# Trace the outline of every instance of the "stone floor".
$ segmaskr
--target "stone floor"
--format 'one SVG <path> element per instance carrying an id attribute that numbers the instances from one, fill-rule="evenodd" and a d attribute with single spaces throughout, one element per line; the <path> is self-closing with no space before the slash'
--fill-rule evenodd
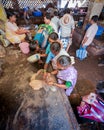
<path id="1" fill-rule="evenodd" d="M 0 111 L 0 129 L 5 130 L 35 130 L 33 129 L 40 130 L 66 130 L 68 129 L 73 130 L 79 127 L 74 115 L 71 107 L 67 98 L 66 97 L 67 101 L 63 97 L 59 89 L 58 88 L 56 92 L 53 92 L 49 89 L 43 88 L 38 91 L 34 91 L 29 85 L 29 83 L 31 76 L 41 68 L 43 68 L 43 66 L 39 66 L 37 62 L 36 64 L 31 64 L 27 61 L 27 57 L 30 55 L 25 55 L 21 53 L 18 49 L 14 50 L 13 46 L 6 48 L 6 56 L 1 60 L 4 60 L 4 63 L 2 67 L 3 71 L 3 74 L 0 79 L 0 106 L 1 104 Z M 66 107 L 66 105 L 68 107 L 68 111 Z"/>

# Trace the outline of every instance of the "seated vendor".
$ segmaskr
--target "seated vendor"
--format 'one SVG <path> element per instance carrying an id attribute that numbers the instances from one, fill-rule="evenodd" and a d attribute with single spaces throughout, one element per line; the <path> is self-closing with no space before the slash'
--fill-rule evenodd
<path id="1" fill-rule="evenodd" d="M 12 12 L 8 12 L 7 15 L 8 21 L 6 23 L 5 28 L 6 34 L 6 38 L 13 44 L 21 43 L 21 42 L 25 41 L 26 33 L 30 32 L 29 31 L 23 28 L 19 28 L 16 24 L 16 15 Z"/>

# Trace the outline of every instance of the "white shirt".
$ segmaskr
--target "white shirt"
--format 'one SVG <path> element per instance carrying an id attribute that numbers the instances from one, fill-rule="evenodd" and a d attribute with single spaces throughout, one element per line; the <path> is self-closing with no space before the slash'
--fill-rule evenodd
<path id="1" fill-rule="evenodd" d="M 59 23 L 61 31 L 60 34 L 61 32 L 60 36 L 63 37 L 69 37 L 71 33 L 71 30 L 75 28 L 75 25 L 73 17 L 69 14 L 65 14 L 59 21 Z M 67 23 L 68 24 L 64 23 L 64 20 L 66 16 L 69 17 L 69 22 Z"/>
<path id="2" fill-rule="evenodd" d="M 95 23 L 91 25 L 86 32 L 86 33 L 84 37 L 88 37 L 88 40 L 83 44 L 87 46 L 91 44 L 96 34 L 98 29 L 98 25 Z"/>
<path id="3" fill-rule="evenodd" d="M 57 69 L 57 59 L 61 56 L 63 55 L 70 56 L 64 49 L 61 49 L 59 53 L 59 54 L 56 55 L 52 60 L 52 65 L 53 69 Z"/>
<path id="4" fill-rule="evenodd" d="M 52 22 L 51 21 L 49 25 L 53 27 L 54 30 L 57 34 L 57 29 L 56 25 Z"/>
<path id="5" fill-rule="evenodd" d="M 12 23 L 8 21 L 7 23 L 6 21 L 5 28 L 8 32 L 9 29 L 9 33 L 10 31 L 14 33 L 16 31 L 19 29 L 17 25 L 15 24 L 17 23 Z M 11 35 L 11 34 L 10 33 L 10 35 Z"/>
<path id="6" fill-rule="evenodd" d="M 57 28 L 57 32 L 58 32 L 59 24 L 59 18 L 56 16 L 55 16 L 51 19 L 52 23 L 54 23 L 55 24 Z"/>

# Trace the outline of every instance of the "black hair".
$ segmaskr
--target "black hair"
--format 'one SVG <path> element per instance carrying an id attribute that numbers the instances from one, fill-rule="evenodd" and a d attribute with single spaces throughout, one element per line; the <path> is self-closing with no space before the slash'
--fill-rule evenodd
<path id="1" fill-rule="evenodd" d="M 93 15 L 95 16 L 92 16 L 91 20 L 93 20 L 95 22 L 99 21 L 98 20 L 98 15 Z"/>
<path id="2" fill-rule="evenodd" d="M 54 11 L 54 16 L 58 16 L 58 11 Z"/>
<path id="3" fill-rule="evenodd" d="M 64 55 L 60 56 L 57 60 L 57 64 L 58 63 L 63 67 L 68 67 L 66 66 L 71 65 L 71 60 L 69 56 Z"/>
<path id="4" fill-rule="evenodd" d="M 15 15 L 16 17 L 15 13 L 11 12 L 7 12 L 7 17 L 8 19 L 13 16 Z"/>
<path id="5" fill-rule="evenodd" d="M 51 32 L 53 33 L 49 34 L 48 40 L 50 38 L 53 40 L 57 40 L 58 38 L 58 34 L 56 32 Z"/>
<path id="6" fill-rule="evenodd" d="M 50 50 L 53 52 L 57 52 L 55 53 L 60 52 L 61 46 L 62 45 L 58 42 L 53 42 L 50 47 Z"/>
<path id="7" fill-rule="evenodd" d="M 46 19 L 47 19 L 51 20 L 51 16 L 50 13 L 47 12 L 45 15 Z"/>

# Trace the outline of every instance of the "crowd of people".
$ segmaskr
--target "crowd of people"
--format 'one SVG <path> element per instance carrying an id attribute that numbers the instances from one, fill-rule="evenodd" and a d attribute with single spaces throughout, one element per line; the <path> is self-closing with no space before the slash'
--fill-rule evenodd
<path id="1" fill-rule="evenodd" d="M 45 78 L 48 72 L 48 66 L 51 61 L 52 65 L 53 71 L 49 74 L 56 75 L 57 79 L 57 83 L 51 82 L 50 80 L 49 85 L 51 85 L 56 86 L 60 88 L 62 88 L 66 90 L 66 95 L 70 96 L 71 93 L 76 84 L 77 80 L 77 71 L 74 67 L 73 64 L 75 63 L 74 58 L 73 56 L 70 56 L 69 51 L 69 49 L 72 43 L 72 38 L 75 27 L 75 23 L 73 17 L 70 13 L 69 9 L 66 9 L 65 14 L 60 18 L 58 17 L 58 13 L 56 10 L 52 19 L 50 13 L 47 12 L 44 17 L 44 23 L 40 25 L 39 24 L 38 30 L 35 36 L 30 40 L 35 42 L 33 42 L 34 46 L 34 53 L 38 53 L 40 54 L 40 58 L 39 63 L 44 63 L 44 68 L 43 66 L 44 72 L 44 76 Z M 19 44 L 20 47 L 20 44 L 24 43 L 23 45 L 27 43 L 26 38 L 27 34 L 30 34 L 30 31 L 24 28 L 19 28 L 16 23 L 16 15 L 12 12 L 8 12 L 7 15 L 8 20 L 6 23 L 5 29 L 6 33 L 6 37 L 13 45 L 18 44 Z M 86 32 L 81 44 L 81 48 L 83 48 L 85 49 L 91 44 L 94 37 L 96 33 L 98 28 L 97 24 L 98 16 L 93 16 L 91 19 L 91 24 L 92 24 Z M 43 58 L 47 60 L 44 62 Z"/>

